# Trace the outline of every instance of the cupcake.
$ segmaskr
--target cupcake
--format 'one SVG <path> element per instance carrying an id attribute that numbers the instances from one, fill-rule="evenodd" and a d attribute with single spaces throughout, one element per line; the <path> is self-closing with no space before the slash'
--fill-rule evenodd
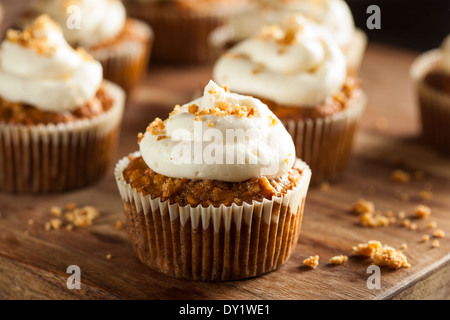
<path id="1" fill-rule="evenodd" d="M 450 155 L 450 52 L 450 34 L 443 43 L 440 49 L 435 49 L 424 53 L 419 56 L 414 63 L 411 70 L 412 77 L 415 83 L 420 109 L 423 139 L 429 145 L 444 154 Z"/>
<path id="2" fill-rule="evenodd" d="M 217 29 L 210 35 L 210 41 L 218 52 L 223 52 L 226 48 L 234 45 L 241 41 L 254 36 L 264 26 L 274 24 L 278 24 L 285 19 L 294 14 L 301 14 L 327 30 L 340 47 L 347 59 L 347 66 L 350 73 L 356 75 L 360 67 L 367 43 L 367 37 L 362 30 L 356 29 L 351 11 L 345 1 L 341 0 L 288 0 L 284 1 L 274 0 L 255 0 L 253 4 L 252 8 L 231 18 L 228 24 Z"/>
<path id="3" fill-rule="evenodd" d="M 196 64 L 210 62 L 215 56 L 212 49 L 208 43 L 209 34 L 215 29 L 225 23 L 229 17 L 246 7 L 248 0 L 125 0 L 124 2 L 130 15 L 143 20 L 151 24 L 154 30 L 156 39 L 152 59 L 160 63 L 171 64 Z"/>
<path id="4" fill-rule="evenodd" d="M 23 193 L 43 193 L 64 191 L 85 186 L 94 182 L 103 176 L 114 153 L 124 106 L 124 91 L 113 83 L 103 81 L 101 64 L 95 60 L 82 49 L 74 49 L 65 41 L 60 27 L 47 16 L 41 16 L 22 31 L 9 30 L 0 50 L 0 191 Z"/>
<path id="5" fill-rule="evenodd" d="M 138 134 L 140 151 L 121 160 L 116 166 L 115 175 L 123 202 L 130 239 L 136 255 L 144 264 L 164 274 L 179 278 L 208 281 L 220 281 L 242 279 L 256 276 L 275 270 L 289 259 L 297 242 L 301 225 L 304 206 L 311 173 L 307 165 L 295 157 L 295 148 L 289 134 L 276 117 L 262 102 L 256 99 L 231 93 L 211 81 L 206 87 L 202 97 L 190 103 L 176 107 L 167 120 L 155 119 L 143 134 Z"/>
<path id="6" fill-rule="evenodd" d="M 228 86 L 232 91 L 242 94 L 251 95 L 265 103 L 283 123 L 293 138 L 298 156 L 308 163 L 313 173 L 312 182 L 316 183 L 332 180 L 340 176 L 348 164 L 351 154 L 352 144 L 358 121 L 364 109 L 366 100 L 357 80 L 347 75 L 345 58 L 338 46 L 323 29 L 301 16 L 294 16 L 285 20 L 283 24 L 263 28 L 260 33 L 238 44 L 222 56 L 216 63 L 213 73 L 214 80 L 220 84 Z"/>
<path id="7" fill-rule="evenodd" d="M 120 0 L 36 0 L 32 6 L 33 15 L 47 14 L 62 26 L 65 38 L 74 47 L 83 47 L 98 61 L 102 64 L 105 78 L 119 85 L 129 93 L 135 86 L 144 74 L 148 63 L 153 42 L 153 32 L 150 26 L 143 22 L 132 18 L 127 18 L 125 8 Z"/>

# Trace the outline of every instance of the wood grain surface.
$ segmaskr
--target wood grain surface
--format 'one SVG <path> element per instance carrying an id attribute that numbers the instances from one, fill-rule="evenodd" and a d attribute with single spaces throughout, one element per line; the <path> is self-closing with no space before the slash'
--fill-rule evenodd
<path id="1" fill-rule="evenodd" d="M 361 78 L 369 98 L 369 104 L 355 142 L 355 154 L 345 175 L 338 181 L 332 182 L 328 191 L 318 188 L 310 190 L 298 246 L 289 262 L 277 271 L 252 279 L 222 283 L 198 282 L 172 279 L 149 270 L 135 258 L 125 230 L 115 230 L 114 225 L 117 220 L 124 221 L 121 203 L 112 172 L 96 185 L 69 193 L 44 196 L 21 196 L 0 194 L 0 299 L 285 299 L 450 299 L 450 159 L 442 157 L 422 144 L 419 138 L 420 129 L 413 87 L 409 77 L 409 67 L 418 53 L 399 50 L 370 43 L 361 71 Z M 130 98 L 126 111 L 117 159 L 137 149 L 136 136 L 156 117 L 165 118 L 174 105 L 187 102 L 209 81 L 212 66 L 177 68 L 151 66 L 147 76 Z M 352 246 L 370 240 L 378 240 L 398 249 L 404 242 L 409 246 L 404 252 L 413 267 L 397 270 L 381 269 L 381 289 L 369 290 L 366 286 L 368 261 L 351 255 Z M 379 210 L 405 211 L 408 216 L 413 215 L 415 206 L 420 203 L 430 206 L 433 211 L 430 219 L 413 221 L 419 227 L 414 231 L 402 227 L 400 222 L 384 228 L 370 229 L 359 226 L 358 217 L 348 212 L 350 206 L 360 198 L 371 200 Z M 44 225 L 51 217 L 49 210 L 53 206 L 63 206 L 68 202 L 98 207 L 101 215 L 91 227 L 70 231 L 62 230 L 44 231 Z M 421 170 L 425 178 L 400 185 L 390 181 L 389 177 L 392 170 L 399 168 L 411 173 Z M 431 248 L 431 242 L 421 243 L 421 235 L 433 233 L 426 225 L 432 219 L 448 236 L 440 240 L 440 248 Z M 67 268 L 72 264 L 81 268 L 81 290 L 70 290 L 66 288 Z M 321 264 L 314 270 L 301 266 L 304 258 L 318 254 Z M 329 266 L 328 259 L 339 254 L 349 255 L 349 261 L 340 266 Z M 419 192 L 430 188 L 434 196 L 431 200 L 420 199 Z M 8 21 L 12 21 L 19 10 L 15 5 L 7 14 Z M 28 223 L 29 219 L 35 220 L 33 226 Z"/>

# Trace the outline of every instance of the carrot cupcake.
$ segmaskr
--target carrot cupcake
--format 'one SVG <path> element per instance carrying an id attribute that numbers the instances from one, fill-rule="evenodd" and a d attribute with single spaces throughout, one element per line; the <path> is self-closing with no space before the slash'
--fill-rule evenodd
<path id="1" fill-rule="evenodd" d="M 214 57 L 213 51 L 208 42 L 209 34 L 216 28 L 222 25 L 234 14 L 243 10 L 247 5 L 248 0 L 125 0 L 124 2 L 130 15 L 148 22 L 153 27 L 156 40 L 153 55 L 153 60 L 161 63 L 174 64 L 194 64 L 203 63 L 211 61 Z"/>
<path id="2" fill-rule="evenodd" d="M 323 30 L 301 16 L 294 16 L 287 19 L 282 26 L 275 25 L 264 28 L 259 34 L 240 43 L 227 52 L 218 60 L 214 68 L 214 80 L 236 92 L 253 96 L 264 102 L 284 124 L 294 139 L 297 155 L 309 164 L 313 172 L 313 183 L 335 179 L 345 170 L 350 158 L 353 139 L 358 121 L 364 109 L 366 100 L 357 80 L 347 75 L 345 58 L 338 46 Z"/>
<path id="3" fill-rule="evenodd" d="M 444 154 L 450 155 L 450 57 L 450 34 L 443 43 L 440 49 L 435 49 L 424 53 L 419 56 L 413 64 L 411 73 L 415 84 L 419 102 L 421 116 L 422 132 L 425 142 Z"/>
<path id="4" fill-rule="evenodd" d="M 253 277 L 275 270 L 289 259 L 297 242 L 301 225 L 303 210 L 311 173 L 307 165 L 295 157 L 295 148 L 289 134 L 276 117 L 262 102 L 253 98 L 230 93 L 211 81 L 205 88 L 203 97 L 182 106 L 177 106 L 167 120 L 156 119 L 139 138 L 140 151 L 121 160 L 116 166 L 115 175 L 124 206 L 130 239 L 137 257 L 153 269 L 173 277 L 196 280 L 221 281 Z"/>
<path id="5" fill-rule="evenodd" d="M 146 70 L 153 42 L 153 32 L 150 26 L 143 22 L 132 18 L 127 18 L 125 8 L 120 0 L 36 0 L 33 4 L 32 8 L 34 15 L 47 14 L 63 27 L 64 37 L 74 47 L 83 47 L 98 61 L 102 63 L 105 78 L 118 84 L 128 92 L 136 85 Z"/>
<path id="6" fill-rule="evenodd" d="M 115 150 L 124 104 L 124 91 L 119 87 L 102 79 L 102 65 L 81 49 L 75 50 L 65 41 L 60 27 L 47 16 L 41 16 L 22 31 L 8 30 L 6 40 L 1 44 L 0 59 L 0 191 L 23 193 L 42 193 L 64 191 L 88 185 L 98 180 L 105 172 Z"/>
<path id="7" fill-rule="evenodd" d="M 259 0 L 253 2 L 253 6 L 248 10 L 240 14 L 234 15 L 226 25 L 215 30 L 210 36 L 210 40 L 213 45 L 219 52 L 224 50 L 228 46 L 235 44 L 256 34 L 264 26 L 273 24 L 277 24 L 294 14 L 301 14 L 310 19 L 320 26 L 327 30 L 340 47 L 346 57 L 348 70 L 352 74 L 357 74 L 361 64 L 367 43 L 367 37 L 362 30 L 356 29 L 351 11 L 345 1 L 341 0 L 287 0 L 283 1 L 275 0 Z"/>

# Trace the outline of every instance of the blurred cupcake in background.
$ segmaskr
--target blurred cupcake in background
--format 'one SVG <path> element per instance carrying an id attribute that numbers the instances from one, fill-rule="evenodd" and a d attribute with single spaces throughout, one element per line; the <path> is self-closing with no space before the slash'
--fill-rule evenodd
<path id="1" fill-rule="evenodd" d="M 210 41 L 218 52 L 222 52 L 236 43 L 252 36 L 259 31 L 261 27 L 272 24 L 277 24 L 293 14 L 301 14 L 328 30 L 333 38 L 338 44 L 346 57 L 348 70 L 352 74 L 357 74 L 361 64 L 365 51 L 367 43 L 367 37 L 362 30 L 356 29 L 351 11 L 345 1 L 341 0 L 254 0 L 250 9 L 231 18 L 228 24 L 215 30 L 210 37 Z"/>
<path id="2" fill-rule="evenodd" d="M 125 94 L 119 86 L 103 80 L 101 65 L 82 49 L 74 49 L 65 41 L 60 27 L 46 15 L 39 17 L 22 31 L 9 30 L 6 38 L 1 45 L 0 58 L 0 191 L 20 193 L 38 193 L 61 192 L 89 185 L 100 179 L 107 170 L 116 148 L 124 106 Z"/>
<path id="3" fill-rule="evenodd" d="M 197 64 L 211 61 L 215 56 L 212 49 L 209 44 L 208 37 L 213 30 L 227 22 L 230 17 L 244 10 L 247 6 L 249 0 L 125 0 L 124 2 L 130 15 L 148 22 L 153 27 L 155 34 L 155 43 L 153 55 L 154 60 L 161 63 L 172 64 Z"/>
<path id="4" fill-rule="evenodd" d="M 324 30 L 302 16 L 292 16 L 284 21 L 282 25 L 274 25 L 263 28 L 259 34 L 241 42 L 224 54 L 216 63 L 213 74 L 214 81 L 229 88 L 234 92 L 253 96 L 264 102 L 283 123 L 293 138 L 296 148 L 297 156 L 309 164 L 313 173 L 311 181 L 315 184 L 334 179 L 340 176 L 350 160 L 352 145 L 358 121 L 362 114 L 366 103 L 366 98 L 357 80 L 347 74 L 345 57 L 334 40 Z"/>
<path id="5" fill-rule="evenodd" d="M 128 92 L 136 85 L 145 72 L 149 59 L 153 42 L 153 32 L 150 26 L 143 22 L 132 18 L 128 18 L 123 3 L 119 0 L 35 0 L 32 4 L 32 16 L 47 14 L 62 26 L 65 38 L 72 47 L 83 47 L 98 61 L 102 64 L 105 78 L 118 84 Z"/>
<path id="6" fill-rule="evenodd" d="M 450 34 L 443 42 L 440 48 L 428 51 L 420 55 L 413 64 L 411 70 L 411 74 L 414 81 L 420 109 L 423 137 L 426 143 L 433 147 L 444 154 L 450 155 Z"/>

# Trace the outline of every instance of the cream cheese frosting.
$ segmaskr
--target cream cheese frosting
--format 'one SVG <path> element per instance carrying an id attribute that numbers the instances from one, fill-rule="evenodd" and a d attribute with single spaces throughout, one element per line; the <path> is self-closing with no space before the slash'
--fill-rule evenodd
<path id="1" fill-rule="evenodd" d="M 280 121 L 276 117 L 260 100 L 247 96 L 231 93 L 211 81 L 206 87 L 202 97 L 182 106 L 177 106 L 166 121 L 157 119 L 150 125 L 144 135 L 140 134 L 140 152 L 147 165 L 155 172 L 174 178 L 185 178 L 195 180 L 217 180 L 231 182 L 241 182 L 253 178 L 264 176 L 268 178 L 276 178 L 282 176 L 292 168 L 295 161 L 295 148 L 291 137 Z"/>
<path id="2" fill-rule="evenodd" d="M 260 33 L 238 44 L 220 58 L 214 67 L 213 76 L 214 80 L 220 84 L 228 86 L 232 91 L 268 99 L 279 104 L 295 106 L 310 107 L 316 106 L 337 93 L 341 90 L 347 75 L 345 58 L 336 42 L 324 31 L 302 16 L 297 15 L 286 19 L 282 25 L 275 25 L 263 28 Z"/>
<path id="3" fill-rule="evenodd" d="M 348 44 L 352 39 L 355 32 L 355 27 L 353 17 L 349 7 L 344 0 L 260 0 L 258 5 L 251 10 L 231 18 L 230 25 L 237 38 L 244 39 L 254 35 L 259 29 L 265 25 L 279 23 L 288 17 L 294 14 L 301 14 L 310 19 L 327 30 L 336 42 L 342 47 Z"/>
<path id="4" fill-rule="evenodd" d="M 445 71 L 450 74 L 450 34 L 444 41 L 441 47 L 442 57 L 442 66 Z"/>
<path id="5" fill-rule="evenodd" d="M 23 32 L 12 30 L 8 31 L 7 37 L 1 45 L 0 56 L 0 96 L 8 101 L 28 104 L 45 111 L 60 112 L 71 111 L 82 105 L 95 96 L 103 80 L 102 67 L 100 63 L 94 60 L 82 50 L 73 50 L 65 40 L 60 27 L 47 16 L 43 15 L 39 17 L 29 26 L 25 28 Z"/>
<path id="6" fill-rule="evenodd" d="M 47 14 L 63 27 L 64 36 L 69 43 L 73 46 L 75 45 L 85 47 L 89 47 L 97 45 L 115 38 L 123 31 L 126 20 L 126 11 L 123 3 L 119 0 L 37 0 L 33 5 L 33 9 L 39 14 Z"/>

